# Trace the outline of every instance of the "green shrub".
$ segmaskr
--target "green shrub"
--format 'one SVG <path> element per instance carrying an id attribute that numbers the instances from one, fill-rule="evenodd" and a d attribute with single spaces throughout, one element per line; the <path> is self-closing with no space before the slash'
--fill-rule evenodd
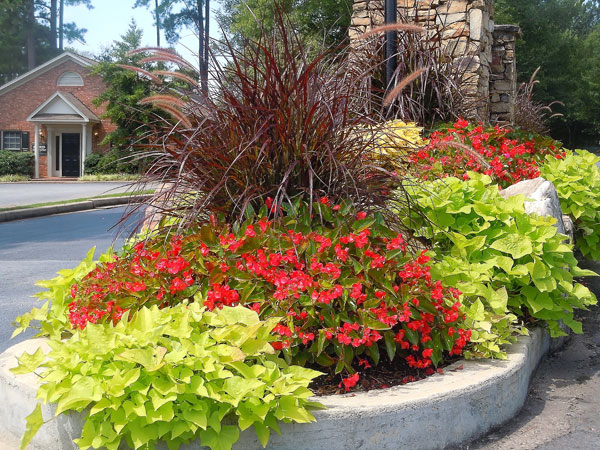
<path id="1" fill-rule="evenodd" d="M 451 177 L 415 187 L 414 197 L 434 226 L 431 226 L 418 216 L 413 217 L 413 225 L 418 232 L 432 241 L 441 262 L 435 265 L 436 273 L 446 283 L 458 287 L 466 296 L 464 312 L 467 316 L 467 325 L 473 323 L 472 341 L 476 344 L 473 354 L 480 356 L 497 355 L 499 345 L 507 341 L 514 326 L 514 314 L 523 320 L 538 319 L 546 322 L 552 336 L 564 335 L 558 324 L 561 320 L 577 333 L 582 333 L 581 324 L 573 318 L 573 309 L 586 307 L 596 303 L 596 298 L 586 287 L 574 281 L 574 277 L 595 275 L 591 272 L 579 269 L 570 244 L 565 243 L 566 236 L 556 233 L 555 219 L 526 214 L 524 210 L 524 196 L 517 196 L 506 199 L 500 196 L 497 185 L 492 185 L 490 177 L 470 172 L 468 182 Z"/>
<path id="2" fill-rule="evenodd" d="M 563 213 L 569 215 L 573 218 L 576 228 L 576 244 L 584 256 L 596 260 L 600 260 L 600 170 L 596 164 L 600 161 L 600 157 L 584 150 L 567 151 L 564 159 L 547 158 L 545 163 L 541 168 L 541 176 L 553 183 L 557 189 Z"/>
<path id="3" fill-rule="evenodd" d="M 114 174 L 139 174 L 142 170 L 143 165 L 145 164 L 144 160 L 136 157 L 126 150 L 113 149 L 103 154 L 93 153 L 86 158 L 85 169 L 85 175 Z"/>
<path id="4" fill-rule="evenodd" d="M 34 175 L 34 154 L 29 152 L 4 151 L 0 151 L 0 176 L 9 175 L 20 175 L 32 178 Z"/>
<path id="5" fill-rule="evenodd" d="M 4 175 L 0 176 L 0 182 L 4 183 L 15 182 L 21 182 L 30 180 L 31 178 L 30 176 L 18 175 Z"/>
<path id="6" fill-rule="evenodd" d="M 103 155 L 99 153 L 92 153 L 86 157 L 85 162 L 85 166 L 84 173 L 87 175 L 98 174 L 98 166 L 102 159 Z"/>
<path id="7" fill-rule="evenodd" d="M 70 411 L 83 411 L 85 421 L 80 438 L 75 441 L 80 448 L 103 448 L 115 450 L 124 442 L 131 448 L 153 448 L 158 441 L 167 441 L 170 450 L 199 437 L 203 445 L 215 450 L 228 450 L 239 439 L 239 431 L 253 426 L 261 443 L 266 446 L 271 430 L 279 431 L 277 421 L 307 423 L 315 420 L 307 408 L 321 406 L 307 400 L 313 393 L 306 387 L 320 372 L 290 365 L 273 353 L 271 330 L 277 325 L 277 318 L 261 322 L 255 312 L 243 307 L 218 309 L 209 313 L 198 303 L 188 305 L 184 304 L 161 310 L 156 307 L 139 309 L 131 321 L 121 321 L 117 324 L 90 324 L 67 340 L 54 337 L 49 343 L 52 350 L 46 356 L 40 348 L 34 355 L 24 354 L 13 372 L 19 374 L 37 371 L 42 383 L 37 395 L 43 402 L 57 404 L 56 415 Z M 27 419 L 28 425 L 22 444 L 27 445 L 44 421 L 39 404 Z"/>

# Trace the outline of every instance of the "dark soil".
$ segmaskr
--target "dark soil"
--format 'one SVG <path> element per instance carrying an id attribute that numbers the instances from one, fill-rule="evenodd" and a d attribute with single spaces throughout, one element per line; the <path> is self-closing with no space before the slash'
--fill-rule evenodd
<path id="1" fill-rule="evenodd" d="M 358 371 L 359 375 L 359 380 L 356 386 L 348 392 L 363 392 L 378 389 L 384 389 L 421 380 L 436 373 L 444 374 L 444 368 L 462 358 L 457 357 L 452 358 L 442 363 L 437 368 L 429 368 L 425 370 L 419 370 L 409 367 L 404 359 L 396 357 L 391 363 L 387 358 L 381 360 L 378 365 L 366 369 L 362 368 Z M 342 378 L 340 374 L 335 375 L 335 365 L 329 368 L 325 368 L 321 366 L 314 365 L 309 368 L 327 373 L 317 378 L 310 384 L 309 388 L 318 396 L 347 393 L 341 383 Z M 459 368 L 453 370 L 462 370 L 462 364 Z"/>

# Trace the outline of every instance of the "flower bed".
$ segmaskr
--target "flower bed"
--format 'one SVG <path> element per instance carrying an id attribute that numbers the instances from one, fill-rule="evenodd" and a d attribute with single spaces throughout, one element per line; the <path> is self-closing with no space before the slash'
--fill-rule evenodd
<path id="1" fill-rule="evenodd" d="M 565 157 L 554 141 L 500 129 L 486 130 L 461 120 L 445 131 L 435 132 L 424 150 L 415 124 L 385 123 L 386 110 L 365 111 L 365 105 L 393 102 L 366 88 L 371 75 L 354 56 L 312 55 L 290 34 L 282 16 L 276 30 L 239 52 L 229 45 L 229 64 L 215 78 L 218 96 L 204 95 L 191 77 L 180 72 L 141 72 L 164 85 L 143 102 L 162 107 L 169 115 L 152 123 L 147 147 L 157 152 L 145 178 L 166 183 L 149 203 L 165 216 L 156 229 L 136 237 L 119 254 L 107 253 L 94 263 L 91 252 L 80 266 L 42 284 L 48 303 L 19 318 L 17 334 L 37 322 L 52 351 L 23 354 L 13 372 L 40 374 L 39 399 L 56 407 L 52 414 L 74 411 L 85 421 L 77 444 L 83 448 L 155 448 L 161 441 L 176 449 L 193 441 L 217 450 L 230 450 L 246 430 L 254 430 L 240 445 L 265 445 L 282 424 L 309 424 L 320 404 L 310 400 L 309 382 L 325 372 L 338 392 L 357 391 L 356 397 L 326 398 L 322 424 L 286 427 L 296 449 L 300 438 L 312 447 L 396 447 L 405 431 L 412 449 L 457 442 L 498 423 L 490 418 L 484 427 L 480 418 L 494 410 L 500 421 L 520 407 L 529 375 L 540 354 L 541 341 L 534 339 L 536 358 L 518 357 L 519 372 L 509 363 L 497 390 L 482 390 L 462 379 L 466 392 L 423 398 L 427 383 L 438 384 L 440 365 L 456 356 L 506 358 L 506 345 L 527 332 L 522 322 L 543 322 L 555 336 L 564 333 L 556 326 L 560 319 L 577 332 L 581 331 L 571 311 L 595 303 L 595 297 L 573 277 L 592 274 L 578 269 L 571 249 L 549 219 L 525 214 L 523 196 L 503 200 L 489 177 L 475 172 L 488 172 L 501 186 L 538 175 L 542 159 Z M 427 382 L 362 393 L 365 376 L 375 373 L 384 361 L 389 367 L 413 370 L 405 382 L 433 375 Z M 440 422 L 419 428 L 410 413 L 419 400 L 459 430 L 433 441 Z M 172 52 L 153 49 L 145 62 L 172 63 L 187 73 L 192 67 Z M 22 446 L 32 440 L 47 417 L 38 403 L 28 420 Z M 392 400 L 376 408 L 372 423 L 361 419 L 370 413 L 356 402 L 385 397 Z M 484 392 L 508 404 L 505 416 L 494 403 L 471 405 Z M 402 411 L 395 393 L 418 391 Z M 416 180 L 406 168 L 412 164 L 420 171 Z M 508 382 L 518 388 L 507 400 Z M 395 438 L 387 442 L 374 428 Z M 293 444 L 283 436 L 282 448 Z M 304 439 L 313 430 L 315 442 Z M 420 28 L 398 25 L 415 33 Z M 165 81 L 178 79 L 174 89 Z"/>
<path id="2" fill-rule="evenodd" d="M 268 448 L 287 450 L 340 449 L 355 448 L 359 442 L 366 448 L 432 450 L 462 443 L 482 435 L 513 417 L 521 408 L 526 398 L 530 377 L 550 345 L 549 336 L 537 328 L 530 337 L 521 337 L 518 342 L 507 348 L 508 357 L 507 361 L 489 360 L 473 360 L 455 363 L 446 368 L 444 375 L 435 375 L 418 382 L 382 390 L 317 398 L 327 409 L 314 412 L 316 422 L 302 425 L 280 424 L 281 435 L 273 434 Z M 40 381 L 34 374 L 14 376 L 8 369 L 16 365 L 16 357 L 24 352 L 33 353 L 41 343 L 31 340 L 16 345 L 0 355 L 0 400 L 5 407 L 0 410 L 0 432 L 5 439 L 17 438 L 25 431 L 22 419 L 36 404 L 36 394 Z M 82 426 L 81 415 L 72 413 L 47 422 L 39 431 L 31 444 L 32 450 L 77 450 L 71 440 L 78 437 Z M 240 433 L 240 439 L 233 449 L 258 450 L 262 447 L 253 431 L 247 430 Z M 44 417 L 52 417 L 55 411 L 51 404 L 43 407 Z M 188 450 L 205 448 L 197 441 L 184 447 Z M 158 446 L 159 450 L 164 450 L 167 446 Z"/>
<path id="3" fill-rule="evenodd" d="M 547 154 L 560 160 L 565 154 L 561 143 L 550 138 L 509 128 L 486 127 L 482 124 L 472 124 L 465 120 L 461 119 L 453 124 L 436 131 L 430 136 L 428 146 L 411 154 L 411 162 L 417 166 L 415 172 L 427 179 L 433 179 L 444 176 L 454 176 L 468 180 L 468 171 L 483 173 L 492 177 L 500 186 L 505 187 L 526 179 L 532 179 L 540 176 L 539 167 Z"/>

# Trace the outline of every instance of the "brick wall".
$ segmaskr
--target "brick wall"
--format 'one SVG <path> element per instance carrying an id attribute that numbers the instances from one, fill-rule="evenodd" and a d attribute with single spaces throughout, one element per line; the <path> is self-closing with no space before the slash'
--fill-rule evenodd
<path id="1" fill-rule="evenodd" d="M 11 130 L 28 131 L 30 135 L 30 149 L 33 145 L 34 139 L 35 125 L 25 120 L 30 114 L 53 94 L 57 91 L 70 93 L 74 95 L 101 119 L 101 123 L 94 124 L 92 132 L 93 136 L 93 151 L 107 151 L 107 147 L 100 147 L 99 144 L 105 136 L 117 128 L 107 119 L 100 118 L 106 110 L 103 106 L 97 107 L 91 102 L 106 88 L 100 76 L 90 74 L 90 68 L 82 66 L 72 61 L 67 60 L 61 64 L 11 90 L 0 96 L 0 130 Z M 58 78 L 66 71 L 77 72 L 83 78 L 84 86 L 57 86 Z M 40 159 L 40 176 L 46 176 L 47 172 Z M 47 130 L 42 126 L 43 138 L 39 143 L 46 143 Z"/>

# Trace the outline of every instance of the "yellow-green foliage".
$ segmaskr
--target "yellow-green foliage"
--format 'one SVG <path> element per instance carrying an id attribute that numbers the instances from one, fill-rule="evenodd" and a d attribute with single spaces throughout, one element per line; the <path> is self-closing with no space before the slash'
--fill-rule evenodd
<path id="1" fill-rule="evenodd" d="M 181 445 L 200 437 L 201 444 L 215 450 L 229 450 L 238 439 L 240 431 L 253 427 L 261 444 L 266 447 L 271 430 L 279 432 L 278 421 L 303 423 L 315 421 L 308 409 L 321 406 L 308 400 L 312 393 L 306 386 L 320 373 L 310 369 L 289 365 L 275 354 L 270 342 L 274 339 L 271 333 L 279 319 L 260 321 L 257 313 L 244 307 L 226 308 L 209 313 L 197 302 L 160 310 L 156 307 L 140 309 L 130 321 L 122 320 L 114 326 L 108 323 L 90 324 L 65 341 L 54 335 L 48 342 L 52 350 L 46 355 L 42 350 L 20 356 L 18 367 L 11 370 L 16 374 L 35 372 L 42 378 L 37 397 L 45 403 L 57 404 L 56 415 L 70 411 L 81 411 L 85 418 L 81 437 L 75 441 L 79 448 L 103 448 L 115 450 L 126 444 L 131 448 L 154 449 L 158 441 L 166 441 L 170 450 L 176 450 Z M 27 420 L 27 429 L 20 448 L 24 449 L 44 422 L 39 404 Z"/>
<path id="2" fill-rule="evenodd" d="M 401 120 L 388 121 L 388 126 L 386 132 L 378 139 L 377 143 L 380 150 L 385 153 L 390 154 L 402 153 L 403 154 L 412 150 L 420 148 L 428 144 L 428 141 L 422 137 L 423 128 L 412 122 L 405 122 Z"/>
<path id="3" fill-rule="evenodd" d="M 585 257 L 596 260 L 600 260 L 600 170 L 596 164 L 600 161 L 599 157 L 583 149 L 574 151 L 567 151 L 563 159 L 547 157 L 544 165 L 540 168 L 541 176 L 553 183 L 557 190 L 563 212 L 570 215 L 573 219 L 577 228 L 576 244 Z"/>
<path id="4" fill-rule="evenodd" d="M 517 316 L 523 319 L 533 318 L 546 322 L 552 336 L 565 335 L 559 325 L 560 320 L 578 334 L 582 332 L 581 323 L 574 319 L 573 310 L 596 304 L 596 299 L 589 289 L 576 281 L 578 277 L 596 275 L 592 272 L 580 269 L 574 256 L 572 245 L 565 243 L 566 236 L 557 233 L 554 218 L 525 214 L 523 195 L 504 199 L 488 176 L 469 172 L 470 179 L 466 181 L 451 177 L 422 184 L 414 188 L 413 197 L 427 217 L 414 214 L 412 223 L 417 233 L 431 240 L 439 259 L 432 267 L 445 284 L 456 286 L 464 293 L 463 303 L 467 324 L 473 326 L 473 356 L 502 357 L 502 346 L 510 341 L 513 333 L 519 330 L 515 320 Z"/>

